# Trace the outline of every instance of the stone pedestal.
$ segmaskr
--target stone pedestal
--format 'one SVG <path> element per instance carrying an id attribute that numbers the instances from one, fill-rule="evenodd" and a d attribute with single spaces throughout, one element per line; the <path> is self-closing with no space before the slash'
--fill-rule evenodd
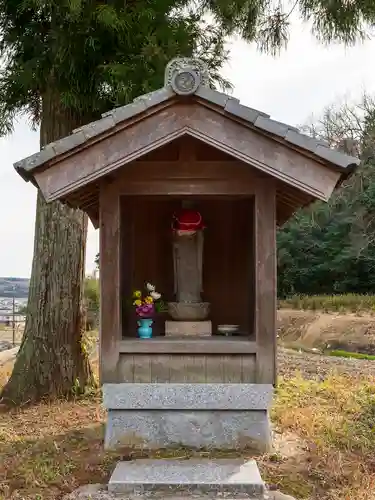
<path id="1" fill-rule="evenodd" d="M 177 384 L 149 383 L 125 384 L 103 384 L 104 406 L 108 411 L 105 439 L 105 449 L 120 449 L 127 446 L 143 447 L 153 449 L 181 446 L 198 449 L 207 448 L 236 450 L 251 449 L 261 452 L 271 451 L 271 431 L 269 415 L 273 392 L 273 386 L 268 384 L 195 384 L 187 383 Z"/>
<path id="2" fill-rule="evenodd" d="M 170 337 L 195 336 L 212 336 L 212 321 L 171 321 L 167 320 L 165 323 L 165 336 Z"/>
<path id="3" fill-rule="evenodd" d="M 206 320 L 210 310 L 210 304 L 207 302 L 168 302 L 168 312 L 171 318 L 176 321 L 202 321 Z"/>

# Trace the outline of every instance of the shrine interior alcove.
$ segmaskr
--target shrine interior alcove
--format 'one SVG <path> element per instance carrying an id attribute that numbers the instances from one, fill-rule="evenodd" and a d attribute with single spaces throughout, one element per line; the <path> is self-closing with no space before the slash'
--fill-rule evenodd
<path id="1" fill-rule="evenodd" d="M 239 324 L 239 335 L 254 337 L 254 309 L 255 305 L 254 286 L 254 248 L 253 217 L 254 197 L 211 196 L 189 197 L 201 214 L 206 226 L 204 233 L 203 279 L 203 300 L 210 303 L 210 318 L 215 333 L 219 324 Z M 122 329 L 122 338 L 134 337 L 136 333 L 134 327 L 135 317 L 130 298 L 133 290 L 140 288 L 144 282 L 150 281 L 156 284 L 164 299 L 168 302 L 174 300 L 174 291 L 171 223 L 174 212 L 179 209 L 185 198 L 174 196 L 121 196 L 121 238 L 120 257 Z M 154 328 L 155 335 L 164 336 L 164 325 L 168 315 L 161 314 L 156 318 Z"/>
<path id="2" fill-rule="evenodd" d="M 176 191 L 189 190 L 189 184 L 199 182 L 204 186 L 216 179 L 227 184 L 230 193 L 231 178 L 235 180 L 238 173 L 245 182 L 252 178 L 253 169 L 237 162 L 233 171 L 234 162 L 232 157 L 192 137 L 184 136 L 142 157 L 117 173 L 112 182 L 125 186 L 120 197 L 120 285 L 121 335 L 123 339 L 136 337 L 135 325 L 136 319 L 134 309 L 131 304 L 132 292 L 148 281 L 154 283 L 166 302 L 174 301 L 174 289 L 171 221 L 174 213 L 181 207 L 182 203 L 188 199 L 201 214 L 205 223 L 203 265 L 203 300 L 210 303 L 210 318 L 213 332 L 217 332 L 217 325 L 230 324 L 240 325 L 238 334 L 252 340 L 254 335 L 255 284 L 254 239 L 254 195 L 225 194 L 226 188 L 219 194 L 197 196 L 191 195 L 187 196 L 172 194 Z M 165 336 L 165 321 L 169 318 L 166 312 L 157 316 L 154 322 L 154 336 Z M 160 180 L 169 186 L 167 195 L 153 195 L 153 187 Z M 150 187 L 150 194 L 138 194 L 145 191 L 147 182 Z"/>

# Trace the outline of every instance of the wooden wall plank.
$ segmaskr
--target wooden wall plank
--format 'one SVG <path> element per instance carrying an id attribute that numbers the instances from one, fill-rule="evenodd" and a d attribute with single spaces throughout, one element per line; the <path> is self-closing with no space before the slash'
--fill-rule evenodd
<path id="1" fill-rule="evenodd" d="M 126 381 L 134 381 L 134 367 L 135 365 L 134 356 L 130 355 L 124 356 L 120 355 L 119 359 L 118 368 L 118 373 L 120 373 L 122 378 Z"/>
<path id="2" fill-rule="evenodd" d="M 163 296 L 165 302 L 173 300 L 173 264 L 171 234 L 171 225 L 172 216 L 178 202 L 170 198 L 155 200 L 147 198 L 128 197 L 124 196 L 121 200 L 121 206 L 123 233 L 121 255 L 121 261 L 122 291 L 121 296 L 123 316 L 123 337 L 137 337 L 137 319 L 131 301 L 131 296 L 134 289 L 144 289 L 146 282 L 152 282 Z M 164 333 L 165 314 L 158 314 L 154 322 L 153 330 L 155 337 Z"/>
<path id="3" fill-rule="evenodd" d="M 133 382 L 136 383 L 152 383 L 152 374 L 151 363 L 152 357 L 145 355 L 141 355 L 139 356 L 133 356 L 134 371 L 134 375 Z"/>
<path id="4" fill-rule="evenodd" d="M 276 191 L 275 182 L 269 181 L 261 184 L 258 189 L 255 199 L 255 287 L 256 295 L 255 326 L 257 349 L 257 382 L 275 384 L 276 380 L 276 315 L 277 311 L 276 252 Z"/>
<path id="5" fill-rule="evenodd" d="M 176 354 L 177 355 L 169 356 L 170 373 L 170 377 L 167 382 L 177 383 L 180 382 L 186 382 L 186 378 L 188 375 L 187 370 L 188 372 L 188 367 L 184 365 L 184 356 Z"/>
<path id="6" fill-rule="evenodd" d="M 218 324 L 234 324 L 239 325 L 241 334 L 252 336 L 254 332 L 254 326 L 249 313 L 249 305 L 254 301 L 253 292 L 253 286 L 249 285 L 249 275 L 254 263 L 251 259 L 252 228 L 251 219 L 249 215 L 253 202 L 253 198 L 243 198 L 239 199 L 223 199 L 217 200 L 205 199 L 198 202 L 198 207 L 202 214 L 207 227 L 205 231 L 203 271 L 204 299 L 211 303 L 211 313 L 210 318 L 213 323 L 213 331 L 217 330 Z"/>
<path id="7" fill-rule="evenodd" d="M 101 383 L 116 382 L 116 372 L 119 355 L 119 342 L 121 338 L 120 292 L 120 208 L 118 196 L 114 196 L 106 184 L 102 184 L 100 195 L 100 302 L 100 377 Z"/>
<path id="8" fill-rule="evenodd" d="M 245 384 L 248 383 L 252 383 L 256 382 L 257 379 L 256 374 L 256 358 L 255 356 L 251 358 L 248 356 L 241 356 L 240 360 L 236 361 L 240 363 L 241 367 L 241 382 Z"/>
<path id="9" fill-rule="evenodd" d="M 254 383 L 256 358 L 254 354 L 246 355 L 206 355 L 148 354 L 140 354 L 136 355 L 120 354 L 117 382 L 140 383 Z"/>
<path id="10" fill-rule="evenodd" d="M 242 383 L 242 377 L 241 360 L 235 356 L 231 355 L 226 355 L 222 357 L 223 374 L 223 378 L 225 383 Z M 236 361 L 239 362 L 239 366 L 236 366 Z"/>
<path id="11" fill-rule="evenodd" d="M 133 182 L 124 184 L 121 190 L 121 194 L 126 195 L 151 196 L 166 196 L 170 195 L 177 196 L 218 196 L 222 195 L 227 196 L 251 196 L 254 192 L 254 185 L 249 181 L 239 180 L 233 177 L 232 179 L 224 180 L 209 179 L 203 180 L 193 178 L 189 180 L 177 179 L 154 180 L 150 182 L 146 180 Z"/>
<path id="12" fill-rule="evenodd" d="M 187 355 L 198 354 L 209 354 L 213 355 L 220 354 L 255 354 L 257 350 L 256 343 L 240 337 L 229 338 L 218 336 L 209 336 L 196 338 L 192 337 L 188 338 L 155 337 L 151 339 L 127 339 L 120 342 L 119 349 L 120 353 L 129 354 L 183 354 Z"/>
<path id="13" fill-rule="evenodd" d="M 153 383 L 162 383 L 166 381 L 170 380 L 170 373 L 171 369 L 170 362 L 170 355 L 166 354 L 154 354 L 151 359 L 151 379 Z"/>

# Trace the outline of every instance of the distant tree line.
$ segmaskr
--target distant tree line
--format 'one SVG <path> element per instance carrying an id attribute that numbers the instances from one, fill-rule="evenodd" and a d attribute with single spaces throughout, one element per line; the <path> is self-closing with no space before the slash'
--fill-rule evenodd
<path id="1" fill-rule="evenodd" d="M 345 104 L 337 110 L 328 108 L 318 126 L 310 126 L 310 133 L 323 137 L 332 144 L 351 154 L 358 153 L 362 161 L 357 171 L 332 197 L 329 203 L 317 202 L 311 207 L 297 213 L 278 233 L 278 294 L 281 299 L 295 294 L 339 294 L 352 293 L 371 294 L 375 293 L 375 162 L 374 151 L 375 129 L 375 105 L 372 99 L 365 95 L 361 104 L 355 107 Z"/>

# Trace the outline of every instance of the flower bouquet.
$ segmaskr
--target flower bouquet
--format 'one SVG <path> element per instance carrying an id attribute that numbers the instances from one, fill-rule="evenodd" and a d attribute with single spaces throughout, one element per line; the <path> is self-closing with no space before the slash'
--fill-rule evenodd
<path id="1" fill-rule="evenodd" d="M 155 286 L 150 283 L 146 283 L 146 295 L 142 294 L 141 290 L 134 291 L 133 296 L 133 304 L 135 307 L 136 314 L 139 318 L 137 322 L 138 326 L 138 334 L 140 338 L 152 338 L 152 328 L 153 318 L 156 312 L 162 312 L 165 308 L 163 301 L 161 299 L 161 294 L 155 291 Z"/>

